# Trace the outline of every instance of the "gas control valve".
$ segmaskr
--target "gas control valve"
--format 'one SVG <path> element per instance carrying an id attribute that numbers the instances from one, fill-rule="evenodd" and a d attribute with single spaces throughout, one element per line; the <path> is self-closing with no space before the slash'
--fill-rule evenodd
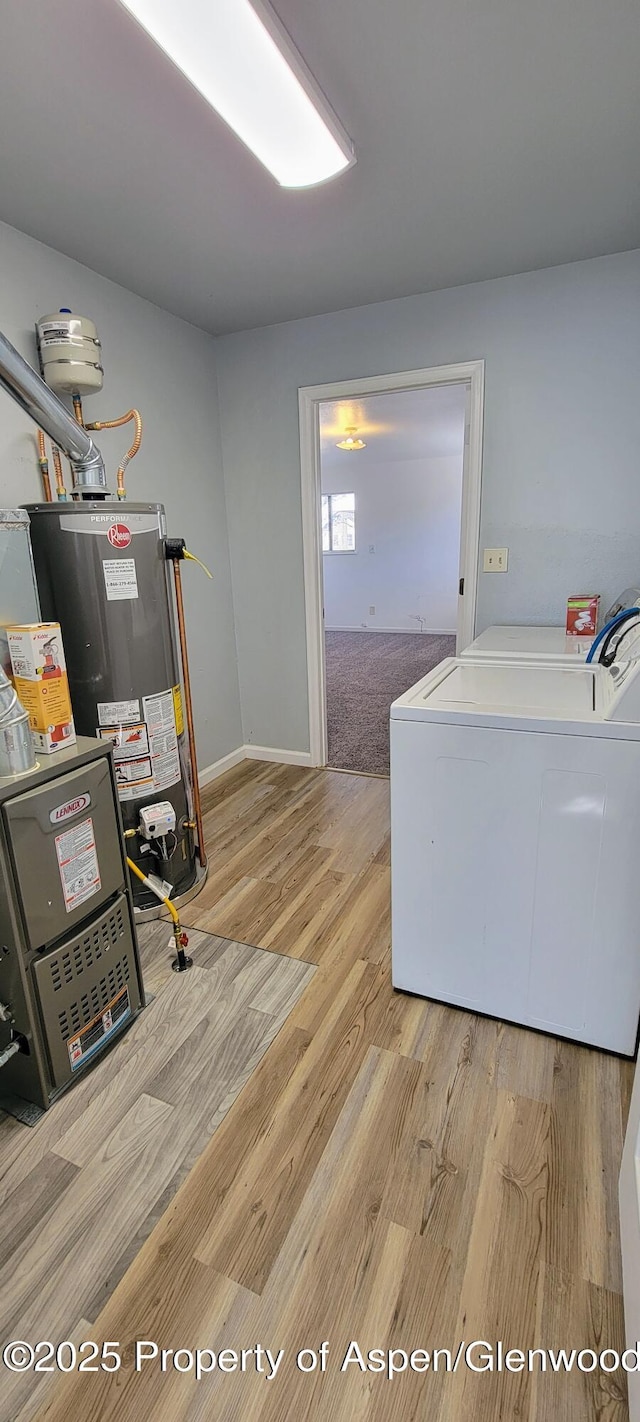
<path id="1" fill-rule="evenodd" d="M 175 831 L 176 823 L 176 812 L 171 802 L 159 802 L 140 809 L 139 833 L 142 838 L 149 840 L 161 838 Z"/>

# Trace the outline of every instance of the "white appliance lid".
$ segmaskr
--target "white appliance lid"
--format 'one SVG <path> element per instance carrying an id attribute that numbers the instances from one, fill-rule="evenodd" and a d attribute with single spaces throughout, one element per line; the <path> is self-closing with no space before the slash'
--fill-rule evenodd
<path id="1" fill-rule="evenodd" d="M 584 656 L 593 639 L 587 638 L 568 636 L 564 627 L 526 626 L 502 626 L 496 625 L 488 628 L 478 636 L 467 650 L 472 656 L 474 651 L 521 653 L 539 653 L 551 655 Z"/>
<path id="2" fill-rule="evenodd" d="M 542 665 L 528 666 L 508 664 L 498 665 L 489 663 L 453 662 L 445 675 L 433 687 L 417 687 L 414 694 L 402 699 L 405 706 L 435 710 L 439 709 L 463 712 L 490 712 L 504 715 L 556 717 L 566 719 L 580 719 L 594 715 L 594 672 L 587 667 L 563 668 Z"/>

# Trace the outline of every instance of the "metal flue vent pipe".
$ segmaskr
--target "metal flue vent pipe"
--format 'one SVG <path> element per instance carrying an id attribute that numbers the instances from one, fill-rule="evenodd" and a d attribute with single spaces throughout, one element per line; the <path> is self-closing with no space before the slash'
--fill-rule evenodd
<path id="1" fill-rule="evenodd" d="M 55 394 L 0 331 L 0 384 L 5 390 L 68 457 L 73 467 L 76 493 L 82 497 L 98 498 L 107 496 L 106 474 L 102 455 L 89 435 L 67 410 Z"/>
<path id="2" fill-rule="evenodd" d="M 29 727 L 28 713 L 23 707 L 12 684 L 0 665 L 0 777 L 4 777 L 22 774 L 34 768 L 36 764 L 35 753 Z"/>

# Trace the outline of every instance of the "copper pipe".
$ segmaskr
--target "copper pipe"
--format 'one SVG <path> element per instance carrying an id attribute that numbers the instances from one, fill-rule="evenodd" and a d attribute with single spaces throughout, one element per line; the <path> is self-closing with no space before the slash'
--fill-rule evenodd
<path id="1" fill-rule="evenodd" d="M 67 495 L 65 487 L 61 458 L 61 454 L 59 448 L 54 444 L 52 448 L 53 461 L 55 474 L 57 498 L 61 501 L 67 501 Z"/>
<path id="2" fill-rule="evenodd" d="M 38 462 L 40 469 L 45 500 L 47 502 L 52 502 L 52 495 L 44 433 L 39 429 L 37 433 L 38 457 Z"/>
<path id="3" fill-rule="evenodd" d="M 189 666 L 180 565 L 180 559 L 172 558 L 180 647 L 182 665 L 186 720 L 192 770 L 192 787 L 198 847 L 198 857 L 203 870 L 207 864 L 202 817 L 200 791 L 198 776 L 197 759 Z"/>
<path id="4" fill-rule="evenodd" d="M 72 398 L 74 414 L 77 423 L 84 428 L 84 424 L 82 404 L 81 398 L 79 394 L 74 394 Z"/>
<path id="5" fill-rule="evenodd" d="M 135 432 L 133 441 L 131 446 L 123 458 L 117 470 L 117 497 L 123 500 L 126 496 L 124 481 L 125 470 L 128 464 L 136 455 L 142 442 L 142 419 L 138 410 L 133 408 L 122 416 L 110 421 L 100 421 L 84 426 L 88 430 L 99 430 L 119 427 L 131 421 L 135 423 Z"/>

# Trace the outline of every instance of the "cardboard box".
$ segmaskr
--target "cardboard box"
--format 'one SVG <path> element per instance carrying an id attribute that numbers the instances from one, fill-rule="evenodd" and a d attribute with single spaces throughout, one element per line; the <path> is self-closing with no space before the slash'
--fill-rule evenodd
<path id="1" fill-rule="evenodd" d="M 569 598 L 567 605 L 566 630 L 566 636 L 595 637 L 597 629 L 599 602 L 599 595 L 577 595 Z"/>
<path id="2" fill-rule="evenodd" d="M 29 716 L 30 728 L 36 750 L 43 753 L 52 753 L 75 743 L 76 739 L 60 625 L 56 623 L 37 623 L 6 628 L 16 693 Z"/>

